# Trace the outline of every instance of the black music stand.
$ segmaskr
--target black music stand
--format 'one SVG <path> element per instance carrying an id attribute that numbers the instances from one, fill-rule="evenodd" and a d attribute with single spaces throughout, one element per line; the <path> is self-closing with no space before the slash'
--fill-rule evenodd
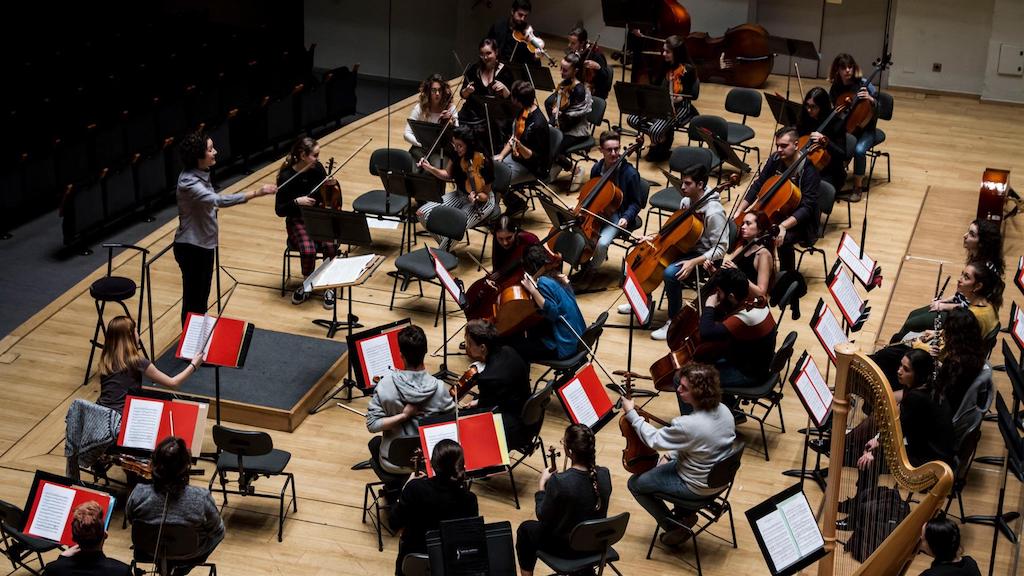
<path id="1" fill-rule="evenodd" d="M 603 21 L 606 26 L 624 28 L 622 50 L 621 82 L 625 84 L 625 73 L 630 35 L 629 28 L 654 27 L 658 22 L 658 10 L 661 4 L 655 0 L 601 0 Z M 619 105 L 619 116 L 618 125 L 620 133 L 622 133 L 622 118 L 624 111 L 622 107 L 622 101 L 616 93 Z"/>
<path id="2" fill-rule="evenodd" d="M 419 206 L 426 202 L 441 203 L 445 185 L 443 181 L 430 174 L 400 173 L 387 171 L 379 173 L 383 187 L 391 193 L 407 197 L 410 201 L 407 206 L 407 214 L 402 218 L 403 226 L 400 254 L 412 248 L 415 227 L 411 233 L 407 228 L 412 216 L 413 208 L 411 201 L 415 199 Z"/>
<path id="3" fill-rule="evenodd" d="M 776 121 L 776 126 L 780 125 L 785 126 L 794 126 L 798 123 L 802 107 L 799 103 L 793 101 L 773 93 L 762 92 Z"/>
<path id="4" fill-rule="evenodd" d="M 792 59 L 795 57 L 810 60 L 816 62 L 820 61 L 820 54 L 814 44 L 809 41 L 793 38 L 789 38 L 774 36 L 769 36 L 768 41 L 768 48 L 776 55 L 785 55 L 788 57 L 787 72 L 787 85 L 786 98 L 788 101 L 790 94 L 790 85 L 792 66 Z"/>
<path id="5" fill-rule="evenodd" d="M 519 81 L 525 81 L 534 86 L 535 90 L 553 91 L 555 88 L 555 84 L 550 67 L 539 65 L 535 63 L 524 63 L 522 64 L 506 64 L 514 80 Z"/>
<path id="6" fill-rule="evenodd" d="M 826 438 L 826 431 L 831 432 L 831 411 L 822 426 L 817 426 L 807 405 L 802 403 L 808 415 L 807 426 L 799 432 L 805 435 L 800 469 L 790 469 L 783 472 L 785 476 L 800 478 L 799 487 L 802 491 L 805 479 L 814 480 L 824 494 L 826 486 L 826 479 L 828 468 L 821 468 L 821 453 L 816 452 L 815 466 L 812 470 L 807 469 L 808 453 L 812 433 L 816 435 L 819 442 L 823 442 Z M 805 349 L 791 372 L 789 379 L 793 383 L 794 377 L 800 373 L 805 363 L 813 361 Z"/>
<path id="7" fill-rule="evenodd" d="M 339 244 L 345 244 L 349 249 L 353 246 L 369 246 L 373 243 L 368 227 L 365 214 L 317 207 L 301 207 L 300 211 L 311 239 Z M 312 323 L 328 328 L 327 336 L 332 339 L 339 328 L 353 329 L 362 327 L 358 322 L 358 317 L 352 313 L 351 285 L 346 292 L 348 303 L 348 316 L 346 322 L 339 322 L 337 318 L 337 287 L 328 288 L 334 292 L 336 304 L 332 310 L 332 320 L 316 319 Z M 345 252 L 347 258 L 348 248 Z"/>
<path id="8" fill-rule="evenodd" d="M 729 143 L 723 140 L 706 128 L 699 128 L 693 131 L 699 138 L 705 142 L 708 146 L 717 156 L 723 162 L 731 165 L 744 173 L 751 172 L 751 167 L 738 157 L 734 150 Z"/>
<path id="9" fill-rule="evenodd" d="M 673 118 L 674 110 L 670 94 L 666 88 L 644 84 L 628 83 L 624 81 L 614 83 L 613 87 L 620 112 L 619 134 L 636 135 L 622 128 L 621 119 L 621 114 L 634 115 L 649 118 Z"/>
<path id="10" fill-rule="evenodd" d="M 450 139 L 453 123 L 446 123 L 442 124 L 411 119 L 407 119 L 407 122 L 413 132 L 416 139 L 424 149 L 425 153 L 436 142 L 435 154 L 438 150 L 445 150 L 450 144 Z"/>
<path id="11" fill-rule="evenodd" d="M 488 143 L 490 147 L 491 156 L 495 156 L 501 149 L 495 150 L 494 136 L 492 132 L 492 126 L 498 126 L 502 120 L 511 118 L 514 114 L 511 102 L 505 98 L 501 98 L 491 95 L 479 95 L 475 93 L 469 96 L 469 100 L 473 101 L 475 106 L 482 108 L 485 112 L 485 119 L 488 136 Z"/>

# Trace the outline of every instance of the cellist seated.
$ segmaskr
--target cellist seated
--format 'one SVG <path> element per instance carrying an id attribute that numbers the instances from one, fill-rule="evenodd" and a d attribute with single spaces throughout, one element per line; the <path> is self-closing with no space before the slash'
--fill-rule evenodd
<path id="1" fill-rule="evenodd" d="M 572 289 L 563 275 L 554 270 L 549 270 L 550 255 L 544 246 L 530 246 L 523 263 L 524 273 L 521 283 L 536 304 L 543 319 L 539 324 L 531 328 L 526 334 L 511 338 L 508 342 L 527 363 L 539 360 L 565 359 L 573 355 L 580 346 L 580 338 L 586 327 Z"/>
<path id="2" fill-rule="evenodd" d="M 637 411 L 633 399 L 622 398 L 622 408 L 625 416 L 645 445 L 656 450 L 670 452 L 662 456 L 658 466 L 644 473 L 631 476 L 628 481 L 628 488 L 641 506 L 654 517 L 665 532 L 661 537 L 662 544 L 677 547 L 687 539 L 689 532 L 667 521 L 671 513 L 664 501 L 655 495 L 661 493 L 688 500 L 715 495 L 725 487 L 708 486 L 708 475 L 714 464 L 728 454 L 735 438 L 735 425 L 729 409 L 722 403 L 718 373 L 713 366 L 692 362 L 682 367 L 675 375 L 676 393 L 681 402 L 694 407 L 693 412 L 672 419 L 670 426 L 656 428 L 645 420 Z M 693 526 L 697 519 L 695 511 L 681 520 Z"/>
<path id="3" fill-rule="evenodd" d="M 749 291 L 749 281 L 743 272 L 735 268 L 724 268 L 708 284 L 709 291 L 700 320 L 699 331 L 702 351 L 699 355 L 699 360 L 715 364 L 719 373 L 723 390 L 749 388 L 763 384 L 767 376 L 775 348 L 776 324 L 766 301 L 748 301 Z M 691 408 L 680 403 L 681 413 L 687 413 Z M 725 401 L 729 404 L 735 403 L 727 397 Z"/>
<path id="4" fill-rule="evenodd" d="M 802 165 L 791 173 L 790 179 L 800 190 L 800 204 L 789 214 L 769 215 L 773 223 L 777 223 L 780 231 L 776 239 L 780 268 L 780 273 L 796 269 L 794 243 L 807 242 L 817 239 L 819 223 L 818 195 L 821 177 L 810 161 L 801 160 Z M 739 213 L 743 214 L 761 195 L 762 189 L 770 178 L 783 173 L 800 158 L 798 145 L 799 135 L 795 128 L 788 126 L 777 131 L 775 135 L 775 145 L 776 153 L 771 155 L 764 165 L 759 176 L 749 188 L 739 207 Z M 769 211 L 763 200 L 758 202 L 757 210 Z"/>

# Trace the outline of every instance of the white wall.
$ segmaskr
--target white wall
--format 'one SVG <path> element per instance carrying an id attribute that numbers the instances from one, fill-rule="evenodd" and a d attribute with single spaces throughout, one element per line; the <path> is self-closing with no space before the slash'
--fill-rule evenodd
<path id="1" fill-rule="evenodd" d="M 1020 0 L 995 0 L 992 18 L 991 33 L 988 44 L 987 63 L 985 69 L 985 78 L 981 98 L 1001 101 L 1024 102 L 1024 77 L 999 75 L 997 69 L 1000 44 L 1006 43 L 1024 47 L 1024 3 Z"/>

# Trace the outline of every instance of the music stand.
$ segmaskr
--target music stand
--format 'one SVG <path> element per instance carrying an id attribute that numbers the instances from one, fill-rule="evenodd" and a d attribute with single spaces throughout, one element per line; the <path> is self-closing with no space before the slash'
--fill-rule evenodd
<path id="1" fill-rule="evenodd" d="M 452 131 L 453 123 L 446 123 L 442 124 L 411 119 L 406 120 L 416 139 L 425 150 L 429 150 L 432 144 L 437 142 L 437 146 L 436 150 L 442 150 L 449 145 L 450 137 Z"/>
<path id="2" fill-rule="evenodd" d="M 525 81 L 533 85 L 536 90 L 553 91 L 555 88 L 555 83 L 549 67 L 532 63 L 514 64 L 510 63 L 506 65 L 509 69 L 514 80 L 519 81 Z"/>
<path id="3" fill-rule="evenodd" d="M 767 92 L 762 92 L 776 121 L 776 125 L 789 126 L 795 126 L 798 122 L 801 110 L 801 105 L 776 94 Z"/>
<path id="4" fill-rule="evenodd" d="M 403 226 L 400 254 L 404 253 L 406 249 L 412 251 L 413 233 L 408 231 L 408 224 L 411 219 L 412 207 L 412 200 L 416 200 L 419 206 L 426 202 L 441 203 L 445 185 L 443 181 L 430 174 L 400 173 L 387 171 L 379 173 L 383 187 L 391 193 L 407 197 L 410 201 L 407 206 L 407 214 L 402 218 Z"/>
<path id="5" fill-rule="evenodd" d="M 816 63 L 820 61 L 820 54 L 812 42 L 804 40 L 774 36 L 769 36 L 768 41 L 768 47 L 775 55 L 785 55 L 788 57 L 787 68 L 787 79 L 785 100 L 789 101 L 790 97 L 790 89 L 793 65 L 792 61 L 793 57 L 801 58 L 815 61 Z M 795 122 L 791 123 L 782 122 L 777 115 L 776 118 L 777 124 L 775 128 L 777 130 L 779 124 L 786 126 L 795 125 Z"/>
<path id="6" fill-rule="evenodd" d="M 717 156 L 722 161 L 733 166 L 742 172 L 746 173 L 751 171 L 751 167 L 738 157 L 734 150 L 729 143 L 723 140 L 706 128 L 699 128 L 693 131 L 698 137 L 705 142 L 708 146 Z"/>
<path id="7" fill-rule="evenodd" d="M 539 196 L 541 204 L 549 220 L 553 226 L 561 230 L 567 229 L 576 223 L 577 218 L 575 214 L 569 210 L 555 203 L 544 196 Z"/>
<path id="8" fill-rule="evenodd" d="M 629 28 L 655 27 L 658 22 L 658 10 L 661 4 L 655 0 L 601 0 L 603 21 L 607 27 L 620 27 L 624 29 L 623 36 L 621 70 L 621 82 L 625 84 L 625 73 L 630 35 Z M 624 112 L 622 108 L 622 100 L 618 98 L 619 108 L 619 116 L 618 125 L 620 133 L 622 132 L 622 117 Z"/>
<path id="9" fill-rule="evenodd" d="M 665 88 L 644 84 L 628 83 L 624 81 L 619 81 L 613 86 L 620 113 L 619 134 L 628 134 L 622 129 L 621 114 L 635 115 L 648 118 L 673 118 L 674 110 L 669 92 Z"/>
<path id="10" fill-rule="evenodd" d="M 488 135 L 488 141 L 490 148 L 491 156 L 496 155 L 494 139 L 492 131 L 492 124 L 497 125 L 502 120 L 509 118 L 513 115 L 511 109 L 511 104 L 508 99 L 498 97 L 491 95 L 479 95 L 475 93 L 469 96 L 469 100 L 473 101 L 475 106 L 481 108 L 485 111 L 485 118 Z"/>

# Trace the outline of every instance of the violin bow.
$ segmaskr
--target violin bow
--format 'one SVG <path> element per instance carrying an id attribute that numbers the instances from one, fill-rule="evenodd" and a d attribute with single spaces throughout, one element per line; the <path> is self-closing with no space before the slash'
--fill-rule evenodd
<path id="1" fill-rule="evenodd" d="M 349 156 L 349 157 L 317 184 L 306 196 L 311 196 L 318 191 L 323 184 L 328 180 L 332 178 L 350 161 L 364 148 L 374 139 L 371 137 L 353 152 Z"/>
<path id="2" fill-rule="evenodd" d="M 277 187 L 279 190 L 283 188 L 298 177 L 298 176 L 306 171 L 310 168 L 315 164 L 323 166 L 319 160 L 311 163 L 299 170 L 292 176 L 283 183 Z"/>
<path id="3" fill-rule="evenodd" d="M 471 252 L 465 253 L 486 273 L 484 274 L 491 274 L 491 272 L 481 263 L 479 259 L 474 256 Z"/>
<path id="4" fill-rule="evenodd" d="M 451 115 L 424 157 L 429 158 L 432 154 L 448 129 L 452 124 L 457 116 L 460 107 L 464 103 L 465 99 L 461 97 L 461 86 L 459 92 L 460 99 L 459 103 L 455 105 Z M 448 110 L 455 93 L 449 95 L 448 100 L 443 108 L 444 112 Z M 471 64 L 463 68 L 462 77 L 464 78 Z M 461 61 L 458 56 L 453 50 L 457 63 L 461 65 Z M 497 77 L 497 70 L 495 74 L 495 80 Z"/>

